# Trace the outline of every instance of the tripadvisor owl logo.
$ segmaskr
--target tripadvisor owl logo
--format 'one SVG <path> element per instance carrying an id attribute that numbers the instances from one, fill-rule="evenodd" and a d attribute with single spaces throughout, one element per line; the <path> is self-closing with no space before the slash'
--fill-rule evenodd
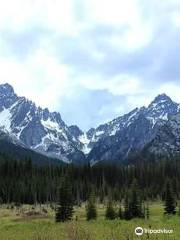
<path id="1" fill-rule="evenodd" d="M 164 229 L 166 228 L 160 229 L 150 229 L 144 228 L 144 229 L 141 227 L 136 227 L 135 230 L 135 234 L 138 236 L 142 236 L 144 234 L 172 234 L 173 232 L 173 230 L 171 229 Z"/>
<path id="2" fill-rule="evenodd" d="M 138 236 L 144 235 L 143 234 L 144 231 L 142 227 L 136 227 L 135 230 L 135 234 Z"/>

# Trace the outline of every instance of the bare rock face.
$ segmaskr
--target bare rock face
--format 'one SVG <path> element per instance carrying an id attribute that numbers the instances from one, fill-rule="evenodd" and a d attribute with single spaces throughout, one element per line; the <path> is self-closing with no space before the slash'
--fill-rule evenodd
<path id="1" fill-rule="evenodd" d="M 0 85 L 0 129 L 11 136 L 11 138 L 16 140 L 19 144 L 23 144 L 28 148 L 38 152 L 42 154 L 62 160 L 69 163 L 74 161 L 74 157 L 77 162 L 77 154 L 79 157 L 78 161 L 85 161 L 85 155 L 80 151 L 82 146 L 79 140 L 74 138 L 68 126 L 64 122 L 61 118 L 60 114 L 56 112 L 49 112 L 49 110 L 38 107 L 31 101 L 28 100 L 24 97 L 18 97 L 14 92 L 13 88 L 8 84 Z"/>
<path id="2" fill-rule="evenodd" d="M 145 148 L 146 154 L 148 154 L 152 155 L 156 158 L 164 157 L 165 158 L 169 158 L 174 157 L 180 154 L 180 113 L 177 113 L 177 114 L 171 117 L 170 118 L 165 125 L 162 126 L 158 131 L 155 137 Z"/>
<path id="3" fill-rule="evenodd" d="M 128 158 L 129 154 L 135 152 L 140 151 L 149 143 L 155 138 L 157 133 L 159 129 L 167 123 L 170 118 L 179 112 L 179 104 L 173 102 L 167 95 L 164 94 L 157 96 L 154 100 L 147 108 L 143 107 L 139 109 L 137 108 L 131 112 L 108 123 L 100 126 L 96 129 L 94 131 L 89 144 L 92 148 L 88 156 L 88 160 L 93 164 L 99 161 L 123 161 Z"/>
<path id="4" fill-rule="evenodd" d="M 168 96 L 164 94 L 157 96 L 151 104 L 147 107 L 137 108 L 130 112 L 96 128 L 92 128 L 88 131 L 84 132 L 77 126 L 67 126 L 61 117 L 60 113 L 54 112 L 50 112 L 47 108 L 43 109 L 36 106 L 33 102 L 28 100 L 24 97 L 17 96 L 12 87 L 8 84 L 2 84 L 0 87 L 0 131 L 5 133 L 9 140 L 15 143 L 47 156 L 60 159 L 68 163 L 85 163 L 90 162 L 92 165 L 100 161 L 119 162 L 126 160 L 131 153 L 142 150 L 148 145 L 147 151 L 157 154 L 167 154 L 169 155 L 178 153 L 180 143 L 179 139 L 180 133 L 180 126 L 179 128 L 180 117 L 179 113 L 180 105 L 172 101 Z"/>

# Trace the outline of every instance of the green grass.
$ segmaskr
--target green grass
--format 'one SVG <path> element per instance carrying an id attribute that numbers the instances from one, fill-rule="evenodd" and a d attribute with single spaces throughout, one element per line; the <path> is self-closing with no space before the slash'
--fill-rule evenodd
<path id="1" fill-rule="evenodd" d="M 5 206 L 0 206 L 0 240 L 122 240 L 145 239 L 159 239 L 166 240 L 171 239 L 176 240 L 180 240 L 180 217 L 176 216 L 172 217 L 163 217 L 163 206 L 159 203 L 152 203 L 150 206 L 150 220 L 136 219 L 129 221 L 120 220 L 110 221 L 105 220 L 104 217 L 105 208 L 103 206 L 99 206 L 98 213 L 98 219 L 95 221 L 87 222 L 85 214 L 85 206 L 75 209 L 75 218 L 77 215 L 77 221 L 73 221 L 66 223 L 54 223 L 54 212 L 47 206 L 42 207 L 38 206 L 32 208 L 32 206 L 24 206 L 20 208 L 9 209 Z M 145 235 L 138 237 L 134 234 L 134 229 L 138 226 L 155 229 L 163 228 L 175 230 L 173 234 L 154 234 L 149 236 Z M 44 207 L 47 211 L 47 213 L 43 211 Z"/>

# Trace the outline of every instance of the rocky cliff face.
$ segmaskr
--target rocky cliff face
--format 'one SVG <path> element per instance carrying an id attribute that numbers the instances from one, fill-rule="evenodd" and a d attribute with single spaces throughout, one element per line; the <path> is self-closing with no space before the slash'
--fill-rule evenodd
<path id="1" fill-rule="evenodd" d="M 60 114 L 56 112 L 49 112 L 49 110 L 38 107 L 32 102 L 23 97 L 18 97 L 14 92 L 13 88 L 9 84 L 0 85 L 0 128 L 18 142 L 29 148 L 45 155 L 57 158 L 66 162 L 74 161 L 78 157 L 80 162 L 85 159 L 84 154 L 80 151 L 81 145 L 80 141 L 74 139 L 71 130 L 64 122 L 61 118 Z"/>
<path id="2" fill-rule="evenodd" d="M 12 87 L 8 84 L 2 84 L 0 87 L 0 131 L 6 133 L 13 142 L 42 154 L 62 160 L 68 163 L 75 162 L 80 163 L 88 161 L 93 164 L 99 161 L 121 161 L 126 159 L 130 153 L 143 149 L 145 145 L 153 141 L 156 146 L 158 139 L 162 139 L 159 143 L 161 147 L 156 148 L 153 144 L 151 148 L 156 152 L 161 150 L 163 142 L 171 141 L 173 135 L 176 140 L 172 140 L 172 144 L 168 145 L 168 148 L 174 149 L 178 148 L 179 135 L 178 120 L 179 104 L 172 101 L 169 97 L 164 94 L 157 96 L 151 104 L 147 107 L 137 108 L 130 112 L 96 128 L 91 129 L 85 133 L 76 126 L 67 126 L 62 119 L 60 114 L 56 112 L 50 112 L 47 108 L 43 109 L 36 106 L 33 102 L 28 100 L 24 97 L 17 96 Z M 162 148 L 165 149 L 166 143 Z"/>
<path id="3" fill-rule="evenodd" d="M 145 154 L 152 155 L 156 158 L 170 158 L 180 154 L 180 113 L 179 113 L 171 117 L 170 117 L 170 118 L 165 125 L 164 125 L 158 130 L 156 135 L 155 137 L 144 149 Z"/>
<path id="4" fill-rule="evenodd" d="M 136 109 L 131 112 L 108 123 L 100 126 L 94 130 L 93 134 L 90 139 L 89 145 L 92 149 L 88 156 L 88 160 L 93 164 L 99 161 L 121 161 L 126 159 L 131 152 L 142 150 L 145 145 L 152 141 L 155 137 L 158 130 L 161 126 L 165 125 L 169 118 L 174 115 L 179 111 L 179 104 L 172 101 L 169 97 L 164 94 L 157 96 L 154 100 L 147 108 L 143 107 L 139 109 Z"/>

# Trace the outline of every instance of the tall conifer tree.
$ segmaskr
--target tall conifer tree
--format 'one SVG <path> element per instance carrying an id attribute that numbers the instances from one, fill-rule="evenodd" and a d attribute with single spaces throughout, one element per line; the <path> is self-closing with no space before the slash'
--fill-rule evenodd
<path id="1" fill-rule="evenodd" d="M 112 201 L 109 201 L 106 209 L 106 219 L 113 220 L 116 218 L 116 213 L 114 209 Z"/>
<path id="2" fill-rule="evenodd" d="M 176 214 L 176 203 L 172 189 L 169 179 L 166 184 L 165 197 L 165 204 L 164 213 L 167 214 L 174 214 L 172 215 Z"/>
<path id="3" fill-rule="evenodd" d="M 72 189 L 69 181 L 67 177 L 66 177 L 62 179 L 61 185 L 59 189 L 59 194 L 58 205 L 56 211 L 56 222 L 64 222 L 72 219 L 73 213 L 73 204 Z"/>
<path id="4" fill-rule="evenodd" d="M 95 195 L 93 191 L 90 195 L 89 200 L 88 198 L 88 203 L 86 209 L 86 215 L 87 221 L 91 220 L 95 220 L 97 217 L 97 213 L 95 201 Z"/>

